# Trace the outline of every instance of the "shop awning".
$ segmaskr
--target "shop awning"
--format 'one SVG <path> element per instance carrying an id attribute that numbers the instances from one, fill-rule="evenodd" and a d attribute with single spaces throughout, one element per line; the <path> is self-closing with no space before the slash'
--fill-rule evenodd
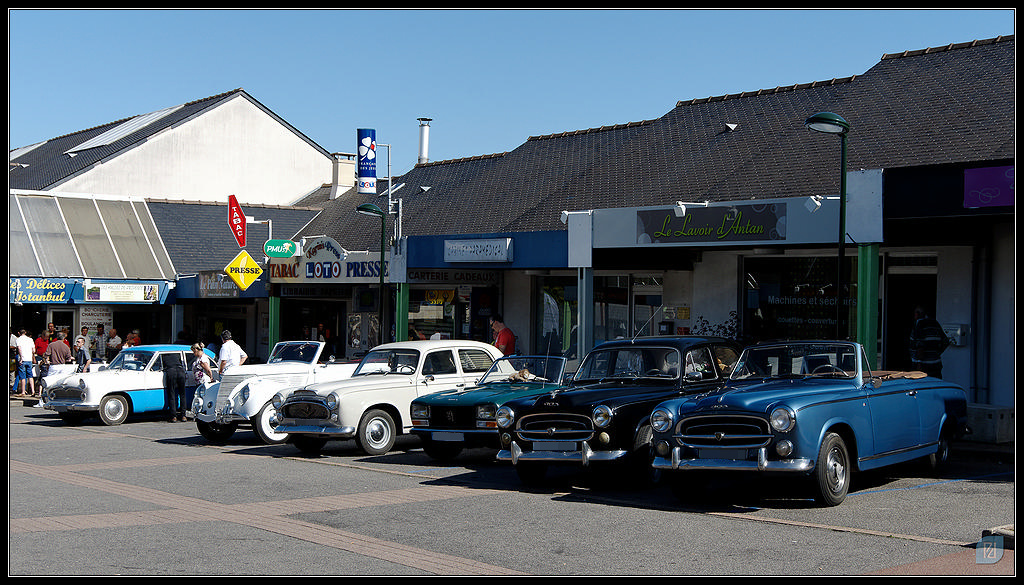
<path id="1" fill-rule="evenodd" d="M 55 192 L 11 191 L 9 197 L 8 267 L 10 277 L 79 278 L 86 279 L 175 280 L 175 270 L 143 198 L 69 194 Z"/>

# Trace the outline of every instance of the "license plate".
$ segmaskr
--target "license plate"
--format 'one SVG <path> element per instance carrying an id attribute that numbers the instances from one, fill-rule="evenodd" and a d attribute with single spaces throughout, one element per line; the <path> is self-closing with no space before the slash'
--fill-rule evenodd
<path id="1" fill-rule="evenodd" d="M 447 432 L 433 432 L 431 436 L 433 440 L 437 441 L 448 442 L 460 442 L 464 440 L 463 433 Z"/>
<path id="2" fill-rule="evenodd" d="M 741 460 L 747 459 L 747 450 L 743 449 L 704 449 L 699 452 L 699 457 L 702 459 L 718 459 Z"/>
<path id="3" fill-rule="evenodd" d="M 576 442 L 560 442 L 556 441 L 554 442 L 534 442 L 533 447 L 535 451 L 572 451 L 576 450 Z"/>

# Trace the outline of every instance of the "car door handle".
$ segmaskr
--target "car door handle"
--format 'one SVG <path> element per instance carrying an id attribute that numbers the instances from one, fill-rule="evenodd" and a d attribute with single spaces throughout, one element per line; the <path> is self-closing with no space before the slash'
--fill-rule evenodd
<path id="1" fill-rule="evenodd" d="M 905 393 L 909 396 L 916 396 L 917 392 L 917 390 L 912 390 Z"/>

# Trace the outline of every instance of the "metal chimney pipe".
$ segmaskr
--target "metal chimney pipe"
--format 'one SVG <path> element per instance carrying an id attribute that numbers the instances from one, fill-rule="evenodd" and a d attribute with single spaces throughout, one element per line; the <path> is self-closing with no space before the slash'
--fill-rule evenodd
<path id="1" fill-rule="evenodd" d="M 424 164 L 429 162 L 428 156 L 429 134 L 429 126 L 430 118 L 419 118 L 417 119 L 420 123 L 419 130 L 419 152 L 417 164 Z"/>

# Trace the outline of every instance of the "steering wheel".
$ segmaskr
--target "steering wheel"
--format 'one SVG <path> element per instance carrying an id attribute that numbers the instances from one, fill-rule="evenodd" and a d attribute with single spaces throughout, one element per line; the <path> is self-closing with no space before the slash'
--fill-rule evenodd
<path id="1" fill-rule="evenodd" d="M 820 365 L 814 368 L 811 373 L 812 375 L 828 373 L 840 373 L 845 374 L 845 371 L 830 363 Z"/>

